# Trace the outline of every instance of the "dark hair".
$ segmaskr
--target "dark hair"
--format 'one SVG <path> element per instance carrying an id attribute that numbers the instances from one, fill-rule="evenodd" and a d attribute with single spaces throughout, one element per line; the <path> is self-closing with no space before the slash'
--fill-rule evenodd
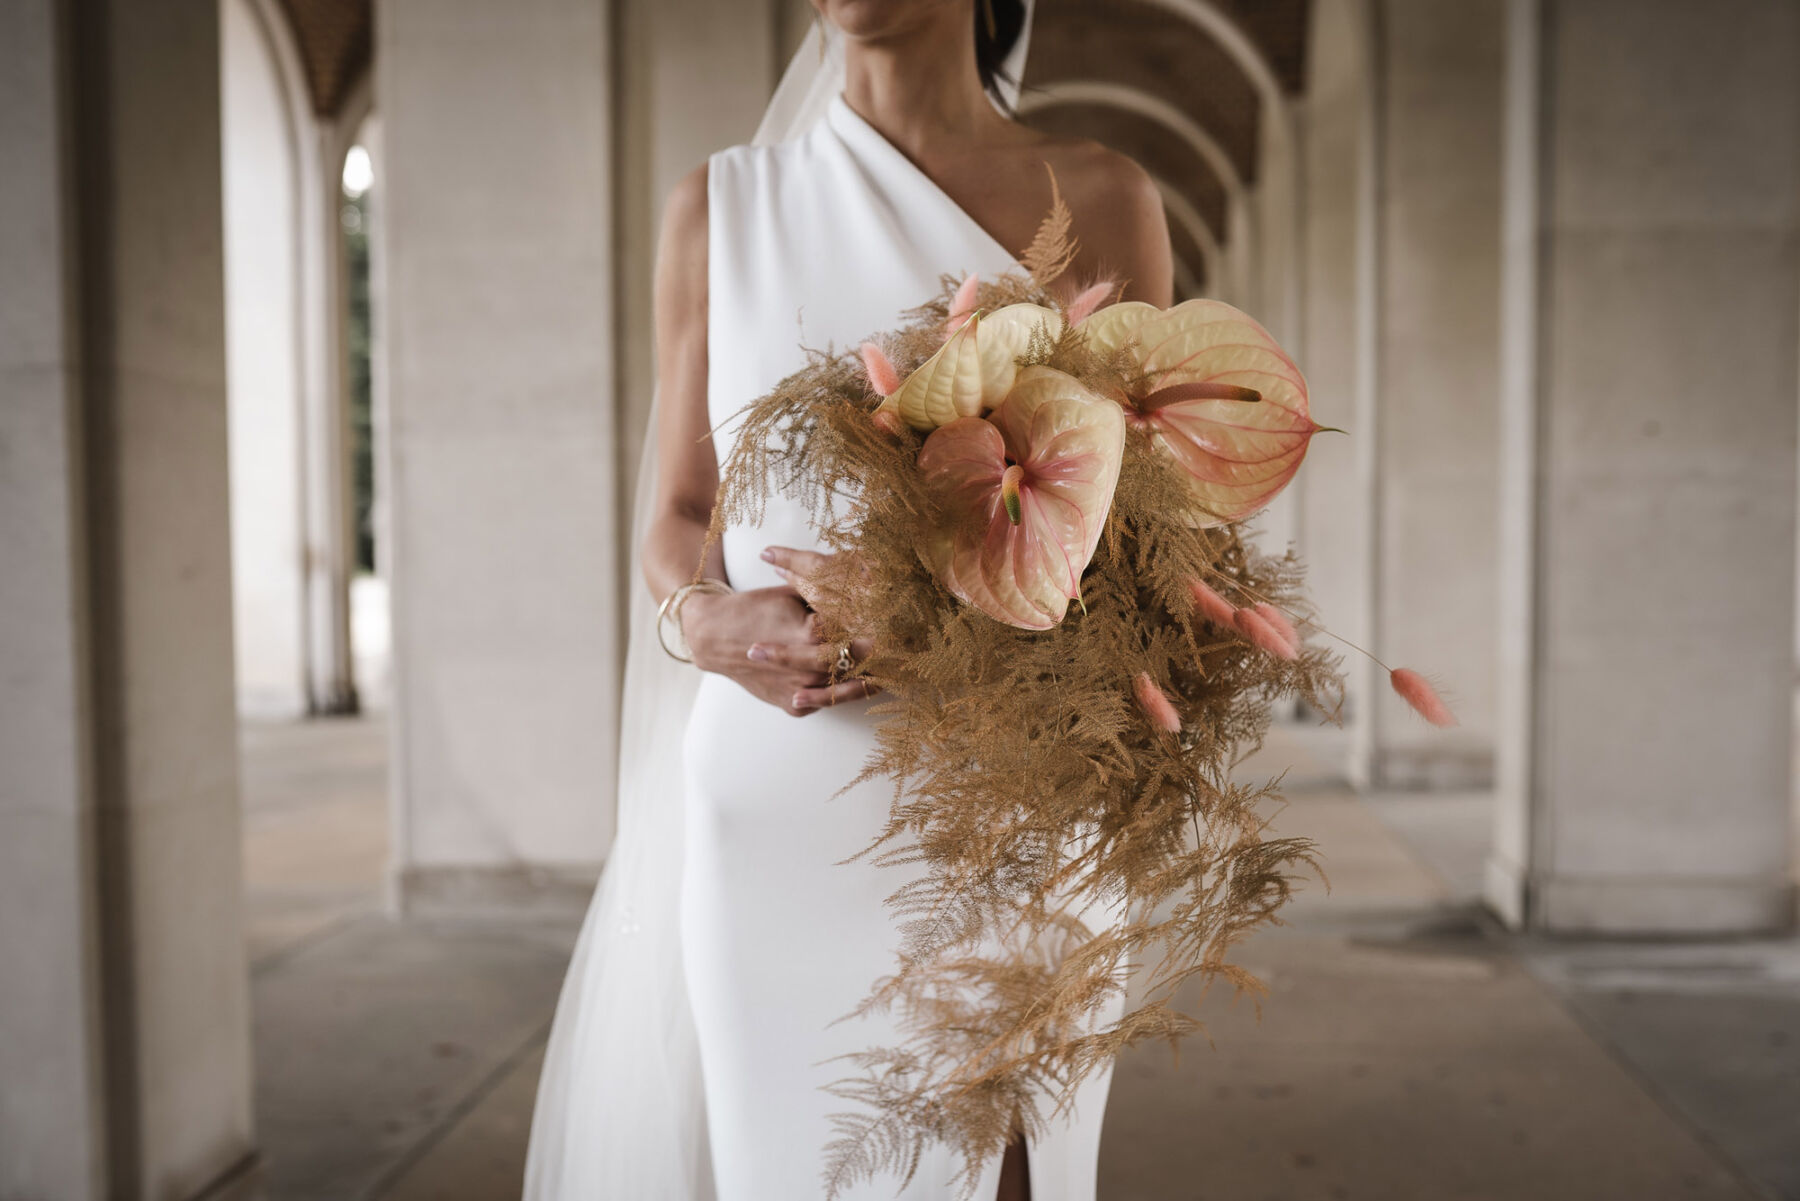
<path id="1" fill-rule="evenodd" d="M 974 12 L 976 59 L 982 86 L 1011 113 L 1011 105 L 1005 105 L 997 85 L 998 79 L 1015 84 L 1019 83 L 1001 69 L 1007 55 L 1015 46 L 1024 28 L 1026 12 L 1025 0 L 974 0 Z M 991 10 L 994 30 L 990 37 L 987 17 Z"/>

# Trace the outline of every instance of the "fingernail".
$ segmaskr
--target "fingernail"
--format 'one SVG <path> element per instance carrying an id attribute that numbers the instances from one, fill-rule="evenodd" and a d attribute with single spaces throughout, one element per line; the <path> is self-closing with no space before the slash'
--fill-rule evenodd
<path id="1" fill-rule="evenodd" d="M 796 708 L 810 708 L 814 707 L 811 701 L 802 694 L 796 693 L 792 699 L 792 705 Z"/>
<path id="2" fill-rule="evenodd" d="M 768 660 L 769 656 L 767 648 L 760 644 L 755 644 L 748 648 L 747 655 L 748 659 L 760 662 Z"/>
<path id="3" fill-rule="evenodd" d="M 774 562 L 776 557 L 772 547 L 765 547 L 760 553 L 760 557 L 765 561 Z"/>

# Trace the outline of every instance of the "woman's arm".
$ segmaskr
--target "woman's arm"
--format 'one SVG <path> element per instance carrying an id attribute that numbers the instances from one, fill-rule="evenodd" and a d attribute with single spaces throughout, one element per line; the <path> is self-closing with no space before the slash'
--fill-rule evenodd
<path id="1" fill-rule="evenodd" d="M 699 561 L 719 485 L 717 459 L 710 432 L 707 398 L 708 223 L 707 169 L 703 164 L 679 181 L 665 206 L 654 281 L 654 312 L 657 368 L 660 392 L 656 450 L 658 474 L 642 557 L 645 581 L 658 601 L 691 578 Z M 731 677 L 756 696 L 796 716 L 814 711 L 825 691 L 824 663 L 835 654 L 818 645 L 809 611 L 794 588 L 783 585 L 725 595 L 693 594 L 681 606 L 682 627 L 697 667 Z M 722 545 L 716 543 L 706 551 L 704 575 L 726 579 Z M 767 649 L 756 659 L 749 657 L 753 646 Z"/>
<path id="2" fill-rule="evenodd" d="M 652 594 L 658 601 L 692 577 L 704 542 L 718 485 L 717 459 L 708 433 L 707 394 L 707 302 L 708 256 L 707 171 L 704 164 L 677 183 L 665 205 L 655 269 L 653 311 L 658 388 L 657 479 L 643 553 L 643 571 Z M 704 575 L 725 579 L 723 548 L 716 544 L 708 552 Z"/>

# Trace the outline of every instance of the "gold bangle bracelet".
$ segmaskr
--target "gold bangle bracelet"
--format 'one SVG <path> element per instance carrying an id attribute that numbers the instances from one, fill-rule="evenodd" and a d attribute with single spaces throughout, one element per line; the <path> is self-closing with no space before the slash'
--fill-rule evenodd
<path id="1" fill-rule="evenodd" d="M 681 621 L 681 610 L 688 597 L 697 592 L 721 595 L 733 594 L 734 590 L 727 582 L 710 576 L 679 586 L 663 599 L 656 614 L 656 629 L 659 643 L 666 654 L 680 662 L 693 662 L 691 651 L 687 644 Z M 671 618 L 674 623 L 682 654 L 670 647 L 666 626 Z"/>

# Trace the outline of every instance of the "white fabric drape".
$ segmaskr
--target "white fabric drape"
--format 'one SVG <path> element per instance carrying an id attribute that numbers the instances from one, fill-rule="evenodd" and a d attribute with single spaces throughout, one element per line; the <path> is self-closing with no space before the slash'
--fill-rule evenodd
<path id="1" fill-rule="evenodd" d="M 632 512 L 629 637 L 622 695 L 615 840 L 571 959 L 547 1047 L 532 1128 L 523 1198 L 532 1201 L 714 1201 L 700 1067 L 682 968 L 679 913 L 682 868 L 684 789 L 681 746 L 701 673 L 665 655 L 655 636 L 655 605 L 644 584 L 641 558 L 656 478 L 657 393 L 652 396 Z M 810 128 L 844 89 L 844 39 L 835 28 L 815 22 L 783 75 L 753 138 L 756 145 L 786 141 Z M 1034 5 L 1027 3 L 1025 26 L 1004 67 L 1014 81 L 1022 77 Z M 1000 83 L 1008 102 L 1016 101 L 1016 85 Z"/>

